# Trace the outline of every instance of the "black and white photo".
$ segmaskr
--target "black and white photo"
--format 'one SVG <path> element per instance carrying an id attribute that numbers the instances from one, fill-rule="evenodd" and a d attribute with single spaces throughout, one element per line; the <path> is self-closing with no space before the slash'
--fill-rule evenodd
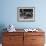
<path id="1" fill-rule="evenodd" d="M 24 22 L 28 21 L 31 22 L 29 21 L 34 21 L 35 19 L 35 8 L 33 7 L 18 7 L 17 12 L 18 16 L 17 14 L 17 20 L 20 21 L 26 21 Z"/>

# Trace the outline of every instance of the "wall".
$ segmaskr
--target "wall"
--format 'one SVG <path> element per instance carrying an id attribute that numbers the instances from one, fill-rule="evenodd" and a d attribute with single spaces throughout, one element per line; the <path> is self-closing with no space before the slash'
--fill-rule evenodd
<path id="1" fill-rule="evenodd" d="M 34 27 L 40 27 L 38 26 L 46 28 L 46 21 L 43 20 L 46 20 L 46 4 L 45 6 L 46 1 L 42 0 L 43 1 L 39 0 L 1 0 L 1 13 L 0 17 L 1 15 L 0 20 L 0 26 L 2 24 L 6 26 L 10 24 L 12 24 L 17 28 L 27 28 L 31 27 L 29 28 Z M 35 7 L 35 22 L 18 22 L 17 19 L 17 7 L 23 7 L 21 6 L 30 7 Z"/>
<path id="2" fill-rule="evenodd" d="M 0 20 L 0 24 L 4 24 L 6 26 L 10 24 L 12 24 L 17 28 L 23 28 L 36 27 L 40 27 L 38 26 L 46 28 L 46 21 L 45 23 L 46 17 L 46 4 L 45 6 L 46 1 L 42 0 L 43 1 L 39 0 L 1 0 L 1 11 Z M 33 7 L 31 6 L 35 7 L 35 22 L 18 22 L 17 19 L 17 7 L 23 7 L 21 6 L 28 7 Z"/>
<path id="3" fill-rule="evenodd" d="M 17 28 L 30 28 L 28 27 L 32 28 L 30 27 L 35 28 L 39 27 L 42 28 L 46 33 L 46 7 L 45 3 L 46 5 L 46 0 L 0 0 L 0 28 L 1 26 L 0 30 L 0 32 L 3 26 L 3 28 L 9 26 L 7 25 L 12 24 Z M 21 6 L 28 7 L 33 7 L 31 6 L 35 7 L 35 22 L 18 22 L 17 19 L 17 7 L 23 7 Z"/>

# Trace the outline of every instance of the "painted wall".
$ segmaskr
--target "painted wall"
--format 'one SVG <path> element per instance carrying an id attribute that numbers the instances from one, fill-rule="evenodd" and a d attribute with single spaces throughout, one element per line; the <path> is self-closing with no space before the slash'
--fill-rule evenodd
<path id="1" fill-rule="evenodd" d="M 10 24 L 12 24 L 17 28 L 28 28 L 31 27 L 29 28 L 34 27 L 40 27 L 38 26 L 46 28 L 46 7 L 45 3 L 46 5 L 46 0 L 1 0 L 1 11 L 0 20 L 0 24 L 2 24 L 6 26 Z M 18 22 L 17 19 L 17 7 L 24 7 L 22 6 L 27 7 L 35 7 L 35 22 Z"/>

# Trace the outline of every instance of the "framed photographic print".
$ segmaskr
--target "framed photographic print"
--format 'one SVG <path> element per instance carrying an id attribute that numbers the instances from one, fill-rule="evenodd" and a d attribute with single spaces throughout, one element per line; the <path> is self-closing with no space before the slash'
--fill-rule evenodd
<path id="1" fill-rule="evenodd" d="M 30 22 L 35 21 L 35 7 L 18 7 L 17 10 L 17 20 L 23 22 Z"/>

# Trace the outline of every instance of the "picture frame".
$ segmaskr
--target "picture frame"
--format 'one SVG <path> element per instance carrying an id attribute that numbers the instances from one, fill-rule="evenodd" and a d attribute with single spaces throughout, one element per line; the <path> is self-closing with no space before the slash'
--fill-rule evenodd
<path id="1" fill-rule="evenodd" d="M 22 22 L 34 22 L 35 20 L 35 7 L 18 7 L 17 10 L 17 21 Z"/>

